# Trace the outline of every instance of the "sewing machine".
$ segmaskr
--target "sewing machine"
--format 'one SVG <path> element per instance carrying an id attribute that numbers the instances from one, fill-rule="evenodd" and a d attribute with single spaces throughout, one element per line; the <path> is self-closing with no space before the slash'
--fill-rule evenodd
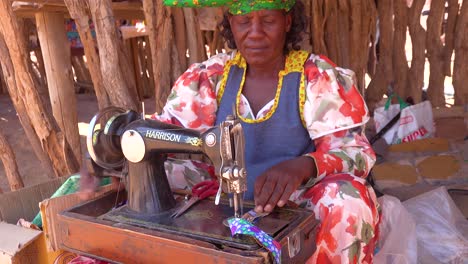
<path id="1" fill-rule="evenodd" d="M 121 178 L 126 187 L 126 191 L 117 191 L 100 198 L 69 209 L 59 215 L 62 248 L 107 260 L 122 262 L 154 263 L 157 256 L 157 263 L 172 263 L 176 260 L 181 263 L 261 263 L 271 261 L 266 252 L 251 237 L 231 236 L 229 228 L 222 224 L 228 217 L 239 217 L 254 206 L 251 201 L 243 201 L 243 194 L 247 189 L 247 173 L 244 162 L 244 141 L 241 123 L 233 116 L 202 133 L 197 131 L 149 119 L 135 112 L 113 107 L 101 111 L 91 120 L 87 140 L 87 147 L 90 158 L 87 162 L 88 169 L 96 176 L 106 176 L 110 175 Z M 164 165 L 168 153 L 180 153 L 203 154 L 213 163 L 219 183 L 219 189 L 215 198 L 200 201 L 178 218 L 172 218 L 171 214 L 186 202 L 183 194 L 175 192 L 170 188 Z M 298 208 L 277 208 L 273 213 L 256 221 L 255 225 L 272 236 L 283 245 L 282 262 L 302 263 L 315 251 L 315 231 L 317 223 L 312 213 Z"/>

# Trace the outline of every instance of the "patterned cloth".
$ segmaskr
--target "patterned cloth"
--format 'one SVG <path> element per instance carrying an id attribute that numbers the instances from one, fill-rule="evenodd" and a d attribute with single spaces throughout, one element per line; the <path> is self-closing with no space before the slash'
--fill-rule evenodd
<path id="1" fill-rule="evenodd" d="M 249 13 L 253 11 L 269 9 L 283 9 L 289 11 L 292 7 L 295 4 L 296 0 L 164 0 L 163 4 L 168 6 L 189 7 L 218 7 L 225 6 L 229 8 L 229 13 L 237 15 L 241 15 Z"/>
<path id="2" fill-rule="evenodd" d="M 370 169 L 375 162 L 375 155 L 360 127 L 369 120 L 368 110 L 362 97 L 354 85 L 354 72 L 337 67 L 326 57 L 312 54 L 306 61 L 303 73 L 304 79 L 303 86 L 299 87 L 301 96 L 298 101 L 304 125 L 316 146 L 316 151 L 308 154 L 316 162 L 318 177 L 311 180 L 304 188 L 293 193 L 290 199 L 304 207 L 314 211 L 316 218 L 322 222 L 316 241 L 317 249 L 309 263 L 371 263 L 374 245 L 377 235 L 376 228 L 379 218 L 374 191 L 366 186 L 365 181 Z M 216 55 L 204 62 L 192 65 L 176 82 L 162 113 L 153 115 L 155 119 L 203 131 L 214 124 L 218 107 L 218 99 L 221 98 L 226 77 L 225 73 L 231 64 L 244 65 L 245 61 L 239 53 Z M 197 182 L 196 177 L 209 178 L 207 174 L 201 176 L 194 173 L 202 164 L 193 165 L 188 162 L 179 162 L 166 167 L 170 167 L 171 183 L 181 187 L 191 188 L 185 181 Z M 248 100 L 241 93 L 237 107 L 238 114 L 245 120 L 257 122 L 274 111 L 275 100 L 270 101 L 255 115 L 251 109 Z M 301 59 L 303 52 L 292 51 L 288 56 L 284 71 L 280 72 L 280 79 L 291 66 Z"/>
<path id="3" fill-rule="evenodd" d="M 241 218 L 231 218 L 227 221 L 231 230 L 232 235 L 240 234 L 252 236 L 259 244 L 267 249 L 270 253 L 277 264 L 281 263 L 281 245 L 270 236 L 266 233 L 245 219 Z"/>

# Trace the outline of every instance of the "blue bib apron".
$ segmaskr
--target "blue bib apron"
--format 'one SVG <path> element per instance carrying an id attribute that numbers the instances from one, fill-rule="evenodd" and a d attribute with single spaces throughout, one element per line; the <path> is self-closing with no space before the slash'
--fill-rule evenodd
<path id="1" fill-rule="evenodd" d="M 278 103 L 276 110 L 270 118 L 261 122 L 253 123 L 241 122 L 245 136 L 245 159 L 247 175 L 248 189 L 244 197 L 247 200 L 253 200 L 254 196 L 254 184 L 257 177 L 271 167 L 283 161 L 288 160 L 315 151 L 315 146 L 301 120 L 299 108 L 299 90 L 302 72 L 291 72 L 284 76 Z M 236 97 L 240 87 L 245 69 L 233 64 L 230 68 L 223 95 L 222 96 L 216 118 L 216 126 L 225 120 L 227 116 L 232 114 L 232 106 L 236 101 Z"/>

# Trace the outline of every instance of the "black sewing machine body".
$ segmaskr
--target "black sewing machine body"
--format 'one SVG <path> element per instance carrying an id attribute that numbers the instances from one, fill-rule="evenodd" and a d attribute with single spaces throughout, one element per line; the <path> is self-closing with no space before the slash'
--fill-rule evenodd
<path id="1" fill-rule="evenodd" d="M 231 237 L 229 228 L 222 224 L 228 217 L 238 216 L 254 207 L 253 203 L 248 201 L 244 205 L 242 194 L 246 189 L 246 174 L 243 159 L 243 135 L 239 124 L 235 119 L 229 120 L 219 126 L 213 127 L 203 133 L 156 121 L 143 119 L 135 112 L 112 109 L 96 115 L 91 122 L 88 137 L 89 167 L 96 176 L 112 175 L 121 177 L 125 183 L 126 191 L 114 192 L 100 198 L 75 207 L 62 213 L 63 224 L 66 224 L 68 233 L 64 235 L 64 245 L 68 250 L 85 251 L 92 255 L 103 255 L 102 245 L 95 241 L 96 246 L 83 248 L 84 234 L 90 231 L 85 229 L 70 233 L 71 229 L 80 227 L 70 225 L 72 219 L 83 221 L 95 232 L 99 232 L 103 229 L 118 230 L 115 235 L 138 244 L 152 234 L 156 240 L 167 235 L 175 238 L 206 242 L 220 249 L 235 249 L 237 255 L 256 255 L 269 257 L 252 238 L 240 236 Z M 185 203 L 188 192 L 171 190 L 164 167 L 164 162 L 168 153 L 184 153 L 203 154 L 212 161 L 220 184 L 220 194 L 217 198 L 202 200 L 178 218 L 172 218 L 171 213 Z M 315 244 L 306 241 L 315 240 L 314 234 L 317 223 L 312 213 L 299 208 L 278 208 L 271 214 L 259 220 L 254 224 L 272 236 L 284 246 L 283 260 L 298 263 L 310 256 L 315 248 Z M 126 256 L 116 253 L 109 247 L 107 260 L 120 261 L 129 260 Z M 187 248 L 179 252 L 191 251 L 189 243 Z M 236 263 L 250 263 L 245 260 Z M 231 259 L 226 254 L 226 260 Z M 118 251 L 118 246 L 113 247 Z"/>

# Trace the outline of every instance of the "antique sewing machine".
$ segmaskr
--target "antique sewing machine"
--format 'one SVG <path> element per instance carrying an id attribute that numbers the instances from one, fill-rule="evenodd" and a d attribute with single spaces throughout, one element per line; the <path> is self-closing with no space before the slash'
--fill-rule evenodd
<path id="1" fill-rule="evenodd" d="M 76 206 L 61 213 L 60 218 L 61 246 L 65 249 L 107 260 L 128 263 L 205 263 L 262 263 L 271 261 L 266 251 L 258 245 L 253 238 L 245 236 L 231 236 L 229 228 L 222 224 L 230 217 L 239 217 L 254 206 L 251 201 L 243 201 L 243 194 L 247 189 L 247 173 L 244 162 L 244 141 L 241 123 L 234 116 L 202 133 L 197 131 L 153 120 L 145 119 L 143 114 L 112 107 L 99 112 L 90 123 L 87 141 L 89 157 L 87 166 L 94 176 L 100 177 L 109 175 L 118 177 L 125 183 L 126 191 L 115 191 L 98 199 Z M 164 163 L 169 153 L 203 154 L 213 163 L 219 184 L 219 189 L 215 198 L 200 201 L 179 217 L 174 218 L 170 215 L 186 202 L 183 191 L 171 190 L 165 170 Z M 273 213 L 256 221 L 255 225 L 283 244 L 282 255 L 283 262 L 302 263 L 315 251 L 315 231 L 317 223 L 312 213 L 298 208 L 277 208 Z"/>

